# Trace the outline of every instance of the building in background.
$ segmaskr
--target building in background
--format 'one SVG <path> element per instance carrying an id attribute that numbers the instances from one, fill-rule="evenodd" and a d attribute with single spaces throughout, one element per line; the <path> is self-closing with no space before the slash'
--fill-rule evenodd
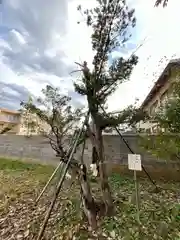
<path id="1" fill-rule="evenodd" d="M 13 111 L 6 109 L 0 108 L 0 131 L 5 130 L 3 129 L 9 128 L 8 134 L 18 134 L 20 130 L 21 116 L 19 111 Z"/>
<path id="2" fill-rule="evenodd" d="M 42 135 L 48 133 L 50 129 L 50 127 L 47 123 L 42 121 L 36 114 L 33 114 L 27 110 L 22 109 L 21 111 L 20 109 L 21 115 L 21 116 L 19 132 L 18 134 L 21 135 L 31 136 L 32 135 Z"/>
<path id="3" fill-rule="evenodd" d="M 32 135 L 41 135 L 48 132 L 50 128 L 49 127 L 46 123 L 42 122 L 37 116 L 30 113 L 26 113 L 19 111 L 14 111 L 7 109 L 0 108 L 0 132 L 4 130 L 4 129 L 8 129 L 8 131 L 5 131 L 4 134 L 8 134 L 25 135 L 29 136 Z"/>
<path id="4" fill-rule="evenodd" d="M 170 61 L 160 76 L 147 96 L 143 102 L 141 106 L 141 108 L 147 112 L 148 112 L 149 116 L 152 116 L 158 111 L 159 107 L 164 105 L 172 96 L 173 89 L 173 85 L 175 82 L 180 80 L 180 59 L 176 59 Z M 158 130 L 158 126 L 157 122 L 149 121 L 145 122 L 140 122 L 137 127 L 142 131 L 145 132 L 152 133 L 156 133 Z"/>

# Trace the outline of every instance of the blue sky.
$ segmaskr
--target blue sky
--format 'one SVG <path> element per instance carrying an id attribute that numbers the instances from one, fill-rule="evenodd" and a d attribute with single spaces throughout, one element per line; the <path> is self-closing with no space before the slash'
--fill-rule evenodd
<path id="1" fill-rule="evenodd" d="M 1 13 L 0 18 L 1 22 L 0 27 L 0 107 L 6 107 L 12 109 L 19 109 L 19 101 L 27 99 L 29 93 L 39 96 L 43 87 L 50 83 L 61 88 L 62 92 L 73 96 L 74 105 L 82 104 L 83 99 L 73 92 L 72 82 L 74 77 L 69 73 L 76 68 L 75 61 L 81 62 L 85 60 L 91 63 L 93 56 L 91 49 L 90 37 L 91 31 L 84 24 L 76 25 L 79 17 L 76 6 L 85 2 L 85 7 L 93 6 L 95 0 L 53 0 L 49 1 L 39 0 L 4 0 L 0 8 Z M 178 9 L 180 8 L 180 1 L 177 0 L 171 1 L 166 9 L 159 8 L 154 10 L 154 5 L 152 0 L 129 0 L 130 5 L 134 7 L 136 11 L 137 25 L 132 33 L 133 37 L 130 41 L 127 47 L 127 51 L 123 51 L 124 55 L 128 56 L 136 46 L 142 43 L 143 39 L 146 38 L 144 45 L 137 52 L 139 58 L 139 62 L 132 74 L 130 81 L 120 86 L 116 92 L 109 100 L 109 109 L 114 110 L 122 108 L 134 102 L 135 98 L 143 100 L 167 62 L 174 54 L 179 58 L 179 53 L 180 31 L 179 27 L 180 17 Z M 113 53 L 112 58 L 123 53 L 118 51 Z M 162 57 L 166 55 L 166 60 Z M 164 59 L 159 63 L 162 58 Z"/>

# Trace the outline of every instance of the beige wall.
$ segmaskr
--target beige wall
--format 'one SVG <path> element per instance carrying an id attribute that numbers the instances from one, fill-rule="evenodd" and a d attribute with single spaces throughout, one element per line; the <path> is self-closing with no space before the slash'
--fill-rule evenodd
<path id="1" fill-rule="evenodd" d="M 23 135 L 27 135 L 27 128 L 24 121 L 25 121 L 24 116 L 16 113 L 18 112 L 8 111 L 8 109 L 6 113 L 6 110 L 0 109 L 0 130 L 1 130 L 7 127 L 11 127 L 13 128 L 6 133 L 7 134 L 12 134 Z M 40 130 L 42 130 L 46 132 L 50 129 L 49 128 L 47 124 L 42 122 L 36 115 L 32 115 L 31 113 L 30 119 L 36 122 L 37 126 L 35 129 L 35 131 L 30 134 L 32 135 L 36 135 L 40 133 Z"/>
<path id="2" fill-rule="evenodd" d="M 0 157 L 5 157 L 13 159 L 20 159 L 24 161 L 45 163 L 52 164 L 56 166 L 59 162 L 59 158 L 55 157 L 55 153 L 52 149 L 49 143 L 48 139 L 41 136 L 33 136 L 29 138 L 23 136 L 11 135 L 13 136 L 5 135 L 0 135 Z M 138 143 L 139 136 L 132 134 L 127 135 L 123 134 L 123 136 L 129 144 L 134 151 L 141 154 L 142 160 L 143 165 L 149 173 L 154 180 L 155 176 L 157 178 L 167 177 L 168 180 L 176 180 L 180 181 L 180 177 L 179 170 L 180 168 L 178 163 L 172 162 L 165 159 L 160 161 L 160 160 L 144 151 L 140 150 Z M 111 172 L 115 172 L 119 174 L 131 174 L 132 171 L 129 171 L 127 166 L 128 162 L 128 156 L 129 150 L 119 136 L 107 135 L 109 136 L 103 136 L 105 153 L 105 163 L 108 169 L 108 174 L 111 174 Z M 92 160 L 92 145 L 89 139 L 87 139 L 84 155 L 84 160 L 88 168 Z M 82 145 L 77 150 L 75 157 L 79 161 L 82 151 Z M 138 174 L 143 173 L 141 170 Z"/>
<path id="3" fill-rule="evenodd" d="M 6 133 L 9 134 L 18 134 L 19 130 L 19 126 L 21 125 L 18 124 L 13 124 L 11 129 Z M 10 124 L 9 124 L 10 126 L 12 125 Z"/>
<path id="4" fill-rule="evenodd" d="M 10 123 L 19 123 L 20 119 L 20 115 L 18 113 L 8 112 L 4 111 L 0 109 L 0 120 L 1 122 Z"/>
<path id="5" fill-rule="evenodd" d="M 43 132 L 47 132 L 49 131 L 49 127 L 47 123 L 41 121 L 36 115 L 30 114 L 29 117 L 29 121 L 33 121 L 34 122 L 36 126 L 33 131 L 30 131 L 30 134 L 33 135 L 38 135 L 42 133 Z M 18 134 L 21 135 L 26 135 L 28 134 L 28 130 L 25 121 L 26 123 L 25 116 L 24 118 L 22 114 L 21 118 L 21 122 Z"/>
<path id="6" fill-rule="evenodd" d="M 17 134 L 19 130 L 20 119 L 20 115 L 16 112 L 11 111 L 13 112 L 7 110 L 7 111 L 3 109 L 0 109 L 0 130 L 2 130 L 7 127 L 11 127 L 11 131 L 10 129 L 6 134 Z"/>

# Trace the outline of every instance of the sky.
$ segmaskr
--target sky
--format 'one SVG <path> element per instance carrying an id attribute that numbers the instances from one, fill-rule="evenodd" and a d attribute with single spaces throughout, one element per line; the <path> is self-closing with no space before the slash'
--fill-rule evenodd
<path id="1" fill-rule="evenodd" d="M 82 17 L 77 11 L 77 6 L 80 4 L 86 8 L 95 6 L 95 0 L 53 0 L 49 1 L 39 0 L 2 0 L 0 7 L 0 107 L 12 109 L 20 109 L 20 101 L 27 100 L 30 94 L 37 96 L 41 95 L 41 90 L 46 84 L 51 84 L 60 88 L 62 92 L 72 97 L 74 106 L 81 106 L 85 100 L 74 91 L 72 83 L 76 76 L 72 71 L 77 69 L 75 62 L 82 62 L 86 60 L 90 66 L 93 56 L 90 39 L 91 29 L 87 28 Z M 132 37 L 127 45 L 127 48 L 123 50 L 124 57 L 129 56 L 139 45 L 144 44 L 135 52 L 139 57 L 139 61 L 137 65 L 134 69 L 128 82 L 120 85 L 116 92 L 109 98 L 108 102 L 109 110 L 119 110 L 134 102 L 137 97 L 141 103 L 148 93 L 167 63 L 172 58 L 176 58 L 180 57 L 180 27 L 179 29 L 180 16 L 179 12 L 180 6 L 180 0 L 170 0 L 167 8 L 154 8 L 154 1 L 150 0 L 128 0 L 129 6 L 134 7 L 137 20 L 137 24 L 132 33 Z M 111 59 L 118 56 L 122 56 L 122 52 L 117 51 L 112 54 Z M 82 24 L 77 24 L 78 20 Z"/>

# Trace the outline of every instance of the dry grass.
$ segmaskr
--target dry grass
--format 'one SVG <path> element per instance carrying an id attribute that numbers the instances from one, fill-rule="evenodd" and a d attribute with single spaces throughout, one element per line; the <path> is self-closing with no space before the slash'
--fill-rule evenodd
<path id="1" fill-rule="evenodd" d="M 81 215 L 79 199 L 79 188 L 75 185 L 68 191 L 68 182 L 66 182 L 53 212 L 46 231 L 44 239 L 49 240 L 58 239 L 121 239 L 128 240 L 135 239 L 139 240 L 142 239 L 146 240 L 151 239 L 165 239 L 180 240 L 180 214 L 179 209 L 180 195 L 179 191 L 180 187 L 180 183 L 158 182 L 163 190 L 158 193 L 153 192 L 153 186 L 145 179 L 139 181 L 140 189 L 140 217 L 141 223 L 139 224 L 136 218 L 136 208 L 134 198 L 134 186 L 132 178 L 121 177 L 116 173 L 110 179 L 117 211 L 116 216 L 99 221 L 100 226 L 98 231 L 95 233 L 88 232 L 87 224 L 81 220 Z M 37 233 L 44 217 L 45 212 L 49 204 L 53 192 L 55 181 L 52 184 L 48 192 L 43 197 L 37 207 L 34 205 L 34 201 L 42 188 L 53 171 L 53 166 L 44 166 L 36 164 L 29 164 L 16 161 L 6 160 L 0 159 L 0 239 L 4 240 L 27 239 L 36 239 Z M 92 181 L 94 195 L 100 195 L 96 183 Z"/>

